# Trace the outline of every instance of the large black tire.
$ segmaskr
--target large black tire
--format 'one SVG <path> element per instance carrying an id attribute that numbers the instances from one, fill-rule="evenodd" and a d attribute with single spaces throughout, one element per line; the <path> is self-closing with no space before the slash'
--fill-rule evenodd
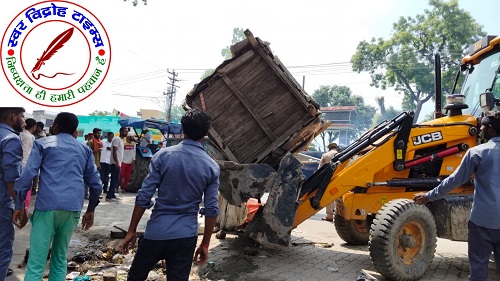
<path id="1" fill-rule="evenodd" d="M 370 229 L 371 219 L 367 218 L 367 220 L 348 220 L 342 217 L 341 215 L 335 214 L 334 219 L 334 223 L 336 231 L 340 238 L 346 242 L 351 245 L 367 245 L 369 241 L 370 235 Z"/>
<path id="2" fill-rule="evenodd" d="M 369 248 L 371 259 L 377 271 L 387 278 L 392 280 L 405 281 L 418 280 L 423 276 L 431 263 L 433 259 L 436 247 L 437 239 L 436 225 L 433 216 L 427 207 L 416 205 L 413 201 L 406 199 L 398 199 L 389 202 L 382 207 L 376 216 L 371 226 Z"/>
<path id="3" fill-rule="evenodd" d="M 129 184 L 127 185 L 126 190 L 128 192 L 137 192 L 141 187 L 143 182 L 149 171 L 149 166 L 151 159 L 152 158 L 145 158 L 141 156 L 140 152 L 137 152 L 136 157 L 135 163 L 129 180 Z"/>

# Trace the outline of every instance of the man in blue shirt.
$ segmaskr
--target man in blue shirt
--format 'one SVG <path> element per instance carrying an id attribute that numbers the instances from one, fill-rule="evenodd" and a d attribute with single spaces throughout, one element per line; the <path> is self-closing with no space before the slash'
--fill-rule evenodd
<path id="1" fill-rule="evenodd" d="M 30 253 L 26 272 L 25 280 L 42 280 L 47 256 L 52 243 L 50 265 L 49 280 L 65 280 L 67 268 L 67 250 L 72 235 L 78 223 L 83 205 L 85 185 L 89 187 L 90 197 L 87 210 L 82 220 L 82 226 L 84 230 L 88 229 L 93 225 L 94 217 L 94 209 L 98 205 L 102 187 L 99 174 L 96 167 L 91 149 L 85 144 L 75 139 L 73 135 L 78 126 L 78 119 L 73 113 L 63 112 L 56 116 L 52 128 L 54 135 L 36 140 L 27 163 L 19 179 L 15 182 L 14 187 L 16 194 L 15 210 L 12 219 L 17 226 L 21 227 L 19 219 L 24 209 L 23 204 L 27 192 L 31 187 L 31 180 L 40 172 L 40 178 L 39 189 L 35 205 L 35 210 L 31 220 L 32 226 L 30 236 Z"/>
<path id="2" fill-rule="evenodd" d="M 443 198 L 450 191 L 466 182 L 474 173 L 474 201 L 470 216 L 468 227 L 469 231 L 468 244 L 468 252 L 470 267 L 469 280 L 475 281 L 482 280 L 486 281 L 488 276 L 488 264 L 492 250 L 495 257 L 497 272 L 500 272 L 500 174 L 498 170 L 500 166 L 500 112 L 489 112 L 481 121 L 480 129 L 486 139 L 490 139 L 487 143 L 476 146 L 467 151 L 460 165 L 449 177 L 445 179 L 434 189 L 426 193 L 419 193 L 414 196 L 414 200 L 418 205 Z"/>
<path id="3" fill-rule="evenodd" d="M 12 270 L 8 268 L 11 262 L 13 253 L 14 233 L 14 226 L 11 220 L 13 212 L 15 195 L 13 186 L 15 181 L 19 176 L 21 171 L 22 147 L 21 141 L 18 133 L 22 131 L 25 124 L 24 117 L 25 108 L 19 107 L 0 107 L 0 281 L 5 280 L 5 275 L 12 275 Z"/>
<path id="4" fill-rule="evenodd" d="M 183 131 L 185 138 L 180 144 L 162 149 L 153 157 L 149 169 L 149 173 L 145 179 L 136 197 L 136 201 L 127 235 L 120 247 L 123 253 L 128 252 L 129 247 L 134 245 L 137 238 L 136 232 L 137 226 L 145 210 L 154 206 L 151 216 L 148 222 L 144 236 L 140 243 L 128 276 L 128 281 L 145 280 L 152 267 L 159 261 L 165 259 L 167 266 L 167 281 L 188 280 L 192 262 L 196 264 L 204 264 L 208 257 L 208 249 L 216 218 L 219 214 L 217 197 L 219 182 L 220 169 L 216 163 L 204 150 L 201 144 L 208 131 L 212 120 L 205 112 L 196 109 L 187 111 L 181 119 Z M 201 244 L 195 251 L 198 232 L 197 217 L 198 211 L 205 216 L 205 230 Z M 158 189 L 158 196 L 153 204 L 151 200 Z M 204 198 L 204 209 L 199 209 L 202 198 Z"/>

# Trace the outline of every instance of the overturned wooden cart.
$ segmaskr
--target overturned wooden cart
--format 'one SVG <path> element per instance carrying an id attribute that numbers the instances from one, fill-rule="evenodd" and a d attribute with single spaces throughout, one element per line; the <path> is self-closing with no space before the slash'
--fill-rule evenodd
<path id="1" fill-rule="evenodd" d="M 307 147 L 312 140 L 324 127 L 321 117 L 320 106 L 306 93 L 271 50 L 268 43 L 254 37 L 250 31 L 245 30 L 246 39 L 231 47 L 233 57 L 225 61 L 217 67 L 213 74 L 207 77 L 194 87 L 186 96 L 186 102 L 189 107 L 202 109 L 210 115 L 213 121 L 209 133 L 209 137 L 230 162 L 220 162 L 221 170 L 221 193 L 228 202 L 235 205 L 241 205 L 250 197 L 257 198 L 265 192 L 270 192 L 268 203 L 264 208 L 268 208 L 270 212 L 274 212 L 273 197 L 298 194 L 299 183 L 295 187 L 283 186 L 280 177 L 280 163 L 286 154 L 300 151 Z M 291 223 L 295 214 L 295 203 L 288 206 L 280 206 L 280 212 L 286 215 L 279 219 Z M 286 170 L 294 173 L 298 181 L 302 181 L 299 161 L 290 158 L 285 161 L 289 164 Z M 277 238 L 279 244 L 288 244 L 287 233 L 283 238 Z M 259 222 L 265 210 L 259 210 L 254 220 Z M 261 222 L 257 228 L 263 228 Z M 263 235 L 257 233 L 255 237 Z"/>

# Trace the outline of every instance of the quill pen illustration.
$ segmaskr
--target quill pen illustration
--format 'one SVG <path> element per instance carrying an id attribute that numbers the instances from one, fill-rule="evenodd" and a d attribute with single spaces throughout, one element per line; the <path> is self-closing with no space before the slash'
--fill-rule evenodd
<path id="1" fill-rule="evenodd" d="M 31 72 L 33 77 L 37 80 L 42 76 L 49 78 L 53 78 L 59 74 L 68 75 L 72 75 L 67 73 L 57 73 L 53 76 L 47 76 L 42 74 L 38 74 L 38 76 L 35 76 L 34 72 L 40 70 L 41 66 L 45 64 L 45 61 L 49 60 L 59 49 L 63 47 L 66 42 L 70 39 L 74 31 L 74 27 L 73 27 L 63 32 L 56 37 L 49 45 L 40 58 L 38 58 L 36 63 L 34 67 Z"/>

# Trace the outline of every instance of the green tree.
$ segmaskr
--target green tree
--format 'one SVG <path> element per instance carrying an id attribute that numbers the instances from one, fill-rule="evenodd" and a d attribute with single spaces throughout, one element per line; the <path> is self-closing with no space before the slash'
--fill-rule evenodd
<path id="1" fill-rule="evenodd" d="M 404 96 L 402 104 L 403 110 L 415 110 L 415 123 L 418 118 L 423 104 L 435 96 L 434 81 L 434 73 L 433 69 L 434 59 L 433 53 L 437 50 L 441 53 L 442 63 L 442 79 L 443 95 L 450 93 L 460 60 L 468 46 L 485 35 L 481 27 L 469 13 L 460 8 L 457 0 L 446 1 L 440 0 L 429 0 L 430 9 L 426 9 L 423 14 L 419 14 L 414 17 L 401 17 L 397 22 L 393 24 L 392 37 L 386 40 L 372 38 L 370 42 L 363 41 L 358 44 L 356 52 L 351 59 L 353 70 L 359 73 L 365 71 L 370 73 L 372 81 L 371 85 L 384 89 L 392 87 Z"/>
<path id="2" fill-rule="evenodd" d="M 93 112 L 89 113 L 89 116 L 107 116 L 111 115 L 111 112 L 106 111 L 94 110 Z"/>
<path id="3" fill-rule="evenodd" d="M 389 106 L 389 108 L 385 108 L 385 98 L 382 96 L 378 97 L 376 97 L 376 102 L 379 108 L 381 113 L 376 115 L 375 116 L 373 120 L 374 120 L 374 125 L 381 123 L 382 121 L 391 119 L 397 116 L 400 112 L 401 111 L 396 110 L 393 106 Z"/>
<path id="4" fill-rule="evenodd" d="M 351 132 L 352 136 L 356 138 L 359 136 L 372 126 L 374 115 L 376 111 L 375 107 L 369 105 L 365 105 L 364 100 L 361 96 L 354 95 L 349 87 L 334 85 L 332 86 L 319 86 L 321 87 L 313 92 L 312 98 L 323 107 L 336 106 L 356 106 L 356 121 L 355 125 L 356 129 Z M 333 134 L 330 138 L 334 138 Z"/>
<path id="5" fill-rule="evenodd" d="M 225 58 L 223 59 L 228 59 L 232 58 L 232 56 L 231 47 L 233 45 L 237 43 L 246 39 L 246 37 L 244 33 L 244 29 L 235 27 L 233 30 L 233 32 L 231 44 L 232 45 L 230 46 L 227 46 L 221 50 L 221 55 Z"/>
<path id="6" fill-rule="evenodd" d="M 181 105 L 175 105 L 174 107 L 173 105 L 171 112 L 171 116 L 172 122 L 176 122 L 180 123 L 181 118 L 184 114 L 185 112 Z"/>

